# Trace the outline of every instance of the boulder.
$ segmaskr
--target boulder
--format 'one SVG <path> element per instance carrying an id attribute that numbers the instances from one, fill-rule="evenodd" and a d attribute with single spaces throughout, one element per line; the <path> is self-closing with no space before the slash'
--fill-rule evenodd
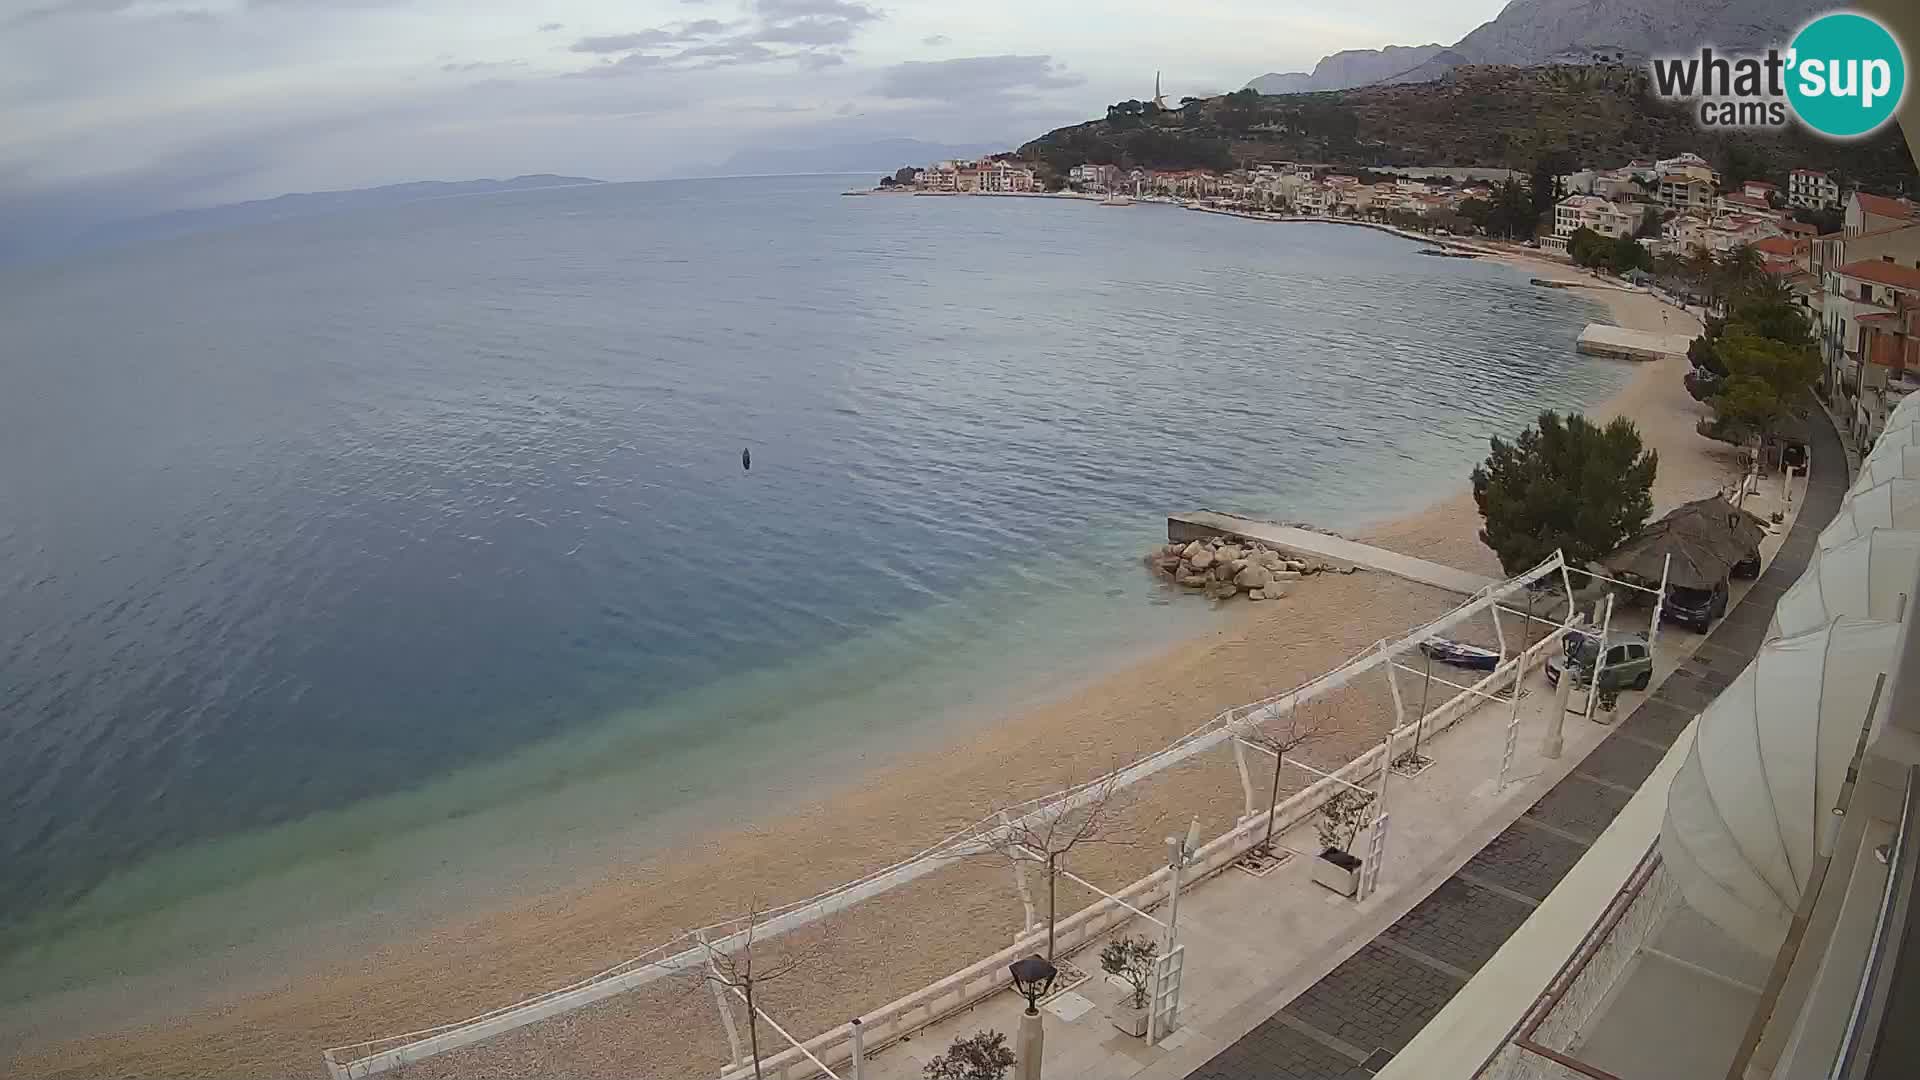
<path id="1" fill-rule="evenodd" d="M 1263 591 L 1266 599 L 1271 600 L 1277 600 L 1286 598 L 1289 595 L 1287 590 L 1277 583 L 1270 583 Z"/>
<path id="2" fill-rule="evenodd" d="M 1224 582 L 1231 582 L 1236 574 L 1229 563 L 1220 562 L 1215 564 L 1211 572 L 1215 579 Z"/>
<path id="3" fill-rule="evenodd" d="M 1276 580 L 1294 580 L 1301 577 L 1300 572 L 1288 569 L 1289 570 L 1278 570 L 1270 571 L 1271 577 Z"/>
<path id="4" fill-rule="evenodd" d="M 1211 599 L 1218 600 L 1229 599 L 1237 595 L 1238 589 L 1230 583 L 1224 582 L 1217 582 L 1207 587 L 1206 595 Z"/>
<path id="5" fill-rule="evenodd" d="M 1185 558 L 1190 560 L 1206 549 L 1204 544 L 1197 540 L 1187 544 L 1181 549 L 1180 554 Z"/>
<path id="6" fill-rule="evenodd" d="M 1234 582 L 1237 587 L 1244 589 L 1263 589 L 1271 582 L 1271 572 L 1264 567 L 1258 566 L 1246 566 L 1235 575 Z"/>
<path id="7" fill-rule="evenodd" d="M 1196 551 L 1189 551 L 1185 556 L 1188 563 L 1196 570 L 1205 570 L 1211 567 L 1216 560 L 1215 553 L 1210 549 L 1203 547 Z"/>
<path id="8" fill-rule="evenodd" d="M 1236 574 L 1245 569 L 1251 564 L 1249 559 L 1243 558 L 1235 558 L 1228 563 L 1229 566 Z"/>
<path id="9" fill-rule="evenodd" d="M 1216 557 L 1229 562 L 1242 558 L 1245 554 L 1241 547 L 1233 544 L 1224 544 L 1216 551 Z"/>
<path id="10" fill-rule="evenodd" d="M 1284 569 L 1298 573 L 1306 571 L 1309 565 L 1305 561 L 1291 560 L 1286 560 Z"/>
<path id="11" fill-rule="evenodd" d="M 1266 599 L 1265 590 L 1255 589 L 1248 592 L 1248 600 L 1259 601 Z"/>
<path id="12" fill-rule="evenodd" d="M 1188 544 L 1174 543 L 1170 542 L 1162 546 L 1161 550 L 1163 554 L 1176 557 L 1183 557 Z"/>
<path id="13" fill-rule="evenodd" d="M 1206 587 L 1210 580 L 1204 576 L 1184 576 L 1176 579 L 1178 583 L 1182 586 L 1193 589 L 1198 589 Z"/>
<path id="14" fill-rule="evenodd" d="M 1260 550 L 1255 557 L 1260 564 L 1269 568 L 1278 568 L 1283 562 L 1279 554 L 1270 550 Z"/>
<path id="15" fill-rule="evenodd" d="M 1164 575 L 1172 575 L 1182 567 L 1181 559 L 1177 556 L 1163 556 L 1157 558 L 1154 563 L 1155 570 Z"/>

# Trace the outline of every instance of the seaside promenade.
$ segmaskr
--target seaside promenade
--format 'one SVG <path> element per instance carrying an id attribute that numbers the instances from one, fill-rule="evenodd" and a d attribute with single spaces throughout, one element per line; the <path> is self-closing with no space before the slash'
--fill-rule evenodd
<path id="1" fill-rule="evenodd" d="M 1097 973 L 1097 945 L 1078 954 L 1075 963 L 1096 977 L 1047 1002 L 1045 1076 L 1051 1080 L 1356 1080 L 1378 1074 L 1501 948 L 1627 804 L 1695 714 L 1744 667 L 1761 643 L 1776 600 L 1805 568 L 1817 535 L 1837 509 L 1848 480 L 1848 461 L 1830 424 L 1814 422 L 1811 473 L 1785 502 L 1764 495 L 1755 510 L 1787 512 L 1787 523 L 1763 545 L 1767 571 L 1750 585 L 1737 585 L 1730 613 L 1705 637 L 1670 628 L 1662 630 L 1650 691 L 1623 694 L 1616 724 L 1596 724 L 1574 714 L 1565 718 L 1565 752 L 1555 760 L 1540 755 L 1542 736 L 1557 700 L 1537 671 L 1521 688 L 1519 741 L 1503 787 L 1498 781 L 1509 707 L 1481 707 L 1428 744 L 1433 764 L 1395 786 L 1393 835 L 1375 894 L 1357 904 L 1318 887 L 1306 877 L 1317 843 L 1307 826 L 1286 832 L 1282 843 L 1295 857 L 1264 879 L 1230 869 L 1195 885 L 1182 897 L 1177 931 L 1187 957 L 1180 1027 L 1157 1045 L 1123 1035 L 1105 1017 L 1124 991 Z M 864 1077 L 913 1080 L 952 1039 L 986 1027 L 1013 1033 L 1022 1004 L 1010 991 L 993 997 L 869 1058 Z M 1138 918 L 1122 932 L 1160 937 L 1160 928 Z M 1391 1075 L 1425 1075 L 1413 1061 Z"/>

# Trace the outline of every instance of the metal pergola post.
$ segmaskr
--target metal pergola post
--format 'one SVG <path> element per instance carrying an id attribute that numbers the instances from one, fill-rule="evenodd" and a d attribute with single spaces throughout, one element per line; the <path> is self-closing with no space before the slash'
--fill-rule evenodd
<path id="1" fill-rule="evenodd" d="M 1595 720 L 1595 709 L 1606 664 L 1606 655 L 1609 644 L 1610 627 L 1614 604 L 1614 596 L 1610 593 L 1606 599 L 1602 624 L 1597 644 L 1598 648 L 1588 695 L 1586 715 L 1589 720 Z"/>
<path id="2" fill-rule="evenodd" d="M 1657 644 L 1660 631 L 1665 601 L 1670 580 L 1671 564 L 1671 551 L 1664 558 L 1660 591 L 1656 598 L 1649 633 L 1649 652 Z"/>

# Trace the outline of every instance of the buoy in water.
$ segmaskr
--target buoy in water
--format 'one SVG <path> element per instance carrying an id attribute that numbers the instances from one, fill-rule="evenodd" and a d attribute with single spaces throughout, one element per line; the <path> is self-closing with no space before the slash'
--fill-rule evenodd
<path id="1" fill-rule="evenodd" d="M 750 449 L 743 448 L 741 456 L 741 463 L 744 470 L 750 470 L 752 465 Z"/>

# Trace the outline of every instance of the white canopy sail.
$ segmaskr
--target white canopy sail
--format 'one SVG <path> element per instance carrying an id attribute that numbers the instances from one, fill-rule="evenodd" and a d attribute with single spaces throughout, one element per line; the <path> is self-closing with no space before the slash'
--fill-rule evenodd
<path id="1" fill-rule="evenodd" d="M 1871 453 L 1862 461 L 1859 474 L 1850 490 L 1863 491 L 1893 479 L 1920 479 L 1920 442 L 1906 442 L 1896 438 L 1893 442 L 1884 441 L 1878 442 Z M 1920 426 L 1902 430 L 1920 435 Z"/>
<path id="2" fill-rule="evenodd" d="M 1876 528 L 1830 549 L 1816 551 L 1802 575 L 1778 601 L 1767 637 L 1791 636 L 1824 627 L 1837 617 L 1849 616 L 1895 622 L 1902 618 L 1905 605 L 1912 602 L 1915 582 L 1920 575 L 1920 532 Z"/>
<path id="3" fill-rule="evenodd" d="M 1920 479 L 1895 478 L 1870 487 L 1849 492 L 1838 513 L 1818 538 L 1817 545 L 1822 550 L 1832 548 L 1856 538 L 1875 528 L 1906 530 L 1920 530 Z"/>
<path id="4" fill-rule="evenodd" d="M 1666 866 L 1690 907 L 1760 954 L 1771 955 L 1783 939 L 1820 847 L 1827 843 L 1826 829 L 1868 714 L 1877 675 L 1890 669 L 1899 624 L 1843 617 L 1829 626 L 1768 642 L 1755 659 L 1701 715 L 1689 757 L 1672 782 L 1659 846 Z"/>

